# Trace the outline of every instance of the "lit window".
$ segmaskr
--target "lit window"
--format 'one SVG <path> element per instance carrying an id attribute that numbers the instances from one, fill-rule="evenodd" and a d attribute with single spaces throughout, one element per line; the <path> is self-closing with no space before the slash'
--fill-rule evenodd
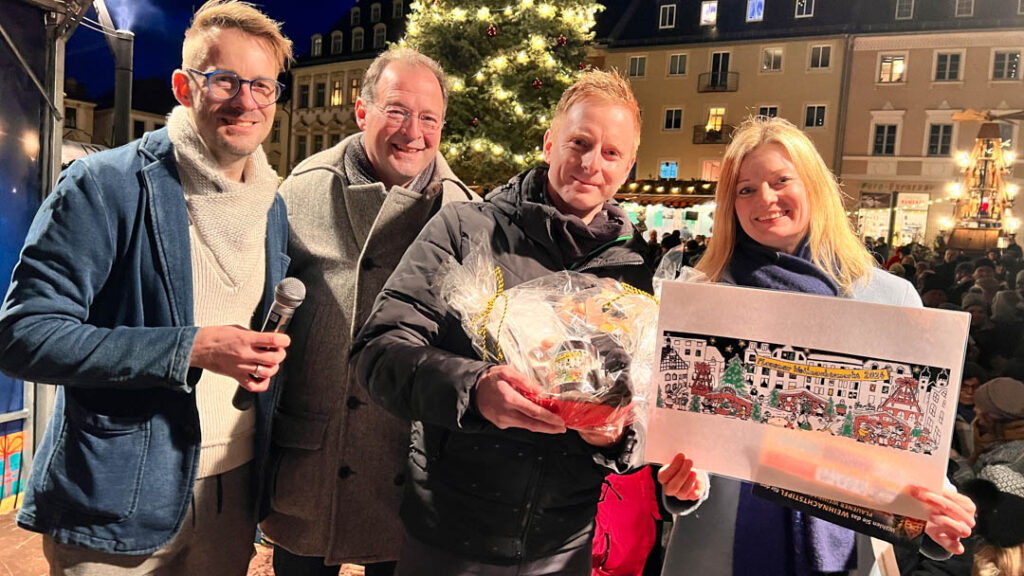
<path id="1" fill-rule="evenodd" d="M 629 61 L 629 77 L 645 77 L 646 60 L 646 56 L 632 56 Z"/>
<path id="2" fill-rule="evenodd" d="M 687 58 L 687 54 L 672 54 L 669 59 L 669 68 L 668 73 L 670 76 L 675 75 L 686 75 Z"/>
<path id="3" fill-rule="evenodd" d="M 715 26 L 717 21 L 717 10 L 718 4 L 717 0 L 711 0 L 701 2 L 700 25 L 703 26 Z"/>
<path id="4" fill-rule="evenodd" d="M 357 74 L 350 79 L 349 88 L 349 103 L 354 105 L 356 101 L 360 94 L 361 86 L 361 77 Z"/>
<path id="5" fill-rule="evenodd" d="M 782 65 L 783 49 L 780 47 L 773 47 L 771 48 L 765 48 L 762 52 L 761 72 L 777 72 L 782 70 Z"/>
<path id="6" fill-rule="evenodd" d="M 952 124 L 932 124 L 929 128 L 928 156 L 949 156 L 950 154 L 953 127 Z"/>
<path id="7" fill-rule="evenodd" d="M 992 80 L 1015 80 L 1019 79 L 1020 51 L 998 51 L 994 53 Z"/>
<path id="8" fill-rule="evenodd" d="M 936 64 L 934 81 L 955 81 L 959 80 L 959 76 L 961 56 L 961 53 L 938 53 L 936 56 Z"/>
<path id="9" fill-rule="evenodd" d="M 796 0 L 795 7 L 795 18 L 803 18 L 812 17 L 814 12 L 814 0 Z"/>
<path id="10" fill-rule="evenodd" d="M 905 70 L 905 56 L 901 55 L 881 55 L 880 60 L 878 83 L 895 83 L 902 82 Z"/>
<path id="11" fill-rule="evenodd" d="M 364 46 L 364 33 L 361 28 L 357 28 L 352 30 L 352 52 L 359 52 L 363 50 Z"/>
<path id="12" fill-rule="evenodd" d="M 682 109 L 679 108 L 666 109 L 665 115 L 664 130 L 671 131 L 681 130 L 682 113 Z"/>
<path id="13" fill-rule="evenodd" d="M 899 20 L 902 19 L 913 19 L 914 4 L 914 0 L 896 0 L 895 19 Z"/>
<path id="14" fill-rule="evenodd" d="M 758 22 L 763 20 L 764 8 L 764 0 L 748 0 L 747 3 L 746 22 Z"/>
<path id="15" fill-rule="evenodd" d="M 725 109 L 724 107 L 713 107 L 709 109 L 707 122 L 705 128 L 706 132 L 721 131 L 724 123 Z"/>
<path id="16" fill-rule="evenodd" d="M 701 176 L 701 180 L 712 182 L 717 182 L 719 179 L 721 164 L 721 160 L 707 160 L 702 161 Z"/>
<path id="17" fill-rule="evenodd" d="M 973 16 L 974 6 L 974 0 L 956 0 L 955 11 L 955 17 L 969 17 Z"/>
<path id="18" fill-rule="evenodd" d="M 371 23 L 376 23 L 380 21 L 381 17 L 381 6 L 378 2 L 371 5 L 371 12 L 370 19 Z"/>
<path id="19" fill-rule="evenodd" d="M 667 4 L 660 7 L 659 25 L 659 29 L 675 28 L 676 12 L 676 4 Z"/>
<path id="20" fill-rule="evenodd" d="M 343 49 L 343 35 L 340 31 L 336 31 L 332 33 L 331 40 L 331 54 L 340 54 Z"/>
<path id="21" fill-rule="evenodd" d="M 676 179 L 678 175 L 678 163 L 675 161 L 664 161 L 660 163 L 659 177 L 662 179 Z"/>
<path id="22" fill-rule="evenodd" d="M 804 128 L 823 127 L 825 122 L 826 108 L 824 105 L 811 105 L 806 107 Z"/>
<path id="23" fill-rule="evenodd" d="M 377 50 L 384 48 L 386 41 L 386 25 L 382 24 L 378 24 L 374 29 L 373 48 Z"/>
<path id="24" fill-rule="evenodd" d="M 343 105 L 343 94 L 342 81 L 339 79 L 333 81 L 332 89 L 331 94 L 331 106 L 337 107 Z"/>
<path id="25" fill-rule="evenodd" d="M 322 36 L 317 35 L 312 38 L 311 56 L 317 57 L 322 55 Z"/>
<path id="26" fill-rule="evenodd" d="M 879 124 L 875 126 L 874 139 L 872 154 L 876 156 L 890 156 L 895 155 L 895 151 L 897 135 L 897 125 L 893 124 Z"/>
<path id="27" fill-rule="evenodd" d="M 399 19 L 403 17 L 403 4 L 402 0 L 393 0 L 392 7 L 393 8 L 392 17 L 394 19 Z"/>
<path id="28" fill-rule="evenodd" d="M 817 46 L 812 46 L 810 56 L 810 69 L 826 69 L 830 68 L 831 45 L 819 45 Z"/>
<path id="29" fill-rule="evenodd" d="M 359 7 L 353 7 L 350 12 L 350 26 L 356 26 L 360 24 L 360 20 L 361 16 Z"/>
<path id="30" fill-rule="evenodd" d="M 778 117 L 778 106 L 762 106 L 758 108 L 758 116 L 767 118 L 771 118 Z"/>

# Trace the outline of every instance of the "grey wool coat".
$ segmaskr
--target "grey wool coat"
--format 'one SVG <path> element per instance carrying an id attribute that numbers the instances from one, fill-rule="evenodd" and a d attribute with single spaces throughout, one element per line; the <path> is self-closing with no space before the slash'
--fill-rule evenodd
<path id="1" fill-rule="evenodd" d="M 351 185 L 344 171 L 344 151 L 359 138 L 357 134 L 299 164 L 280 189 L 291 224 L 287 251 L 293 260 L 288 273 L 306 283 L 307 297 L 294 316 L 289 331 L 293 340 L 282 368 L 282 392 L 274 420 L 268 483 L 270 510 L 260 527 L 274 542 L 295 554 L 325 557 L 328 564 L 396 561 L 403 535 L 398 513 L 409 446 L 410 424 L 370 402 L 365 390 L 350 378 L 348 360 L 352 339 L 368 316 L 377 294 L 425 223 L 444 203 L 480 200 L 461 183 L 438 153 L 433 181 L 422 194 L 395 187 L 386 194 L 383 184 Z"/>

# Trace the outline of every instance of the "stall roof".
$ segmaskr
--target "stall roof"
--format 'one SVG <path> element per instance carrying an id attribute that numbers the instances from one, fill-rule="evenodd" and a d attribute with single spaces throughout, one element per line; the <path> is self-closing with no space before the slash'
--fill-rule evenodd
<path id="1" fill-rule="evenodd" d="M 713 195 L 657 193 L 650 194 L 622 193 L 614 195 L 615 200 L 619 202 L 635 202 L 642 205 L 657 204 L 661 204 L 669 207 L 682 208 L 711 202 L 715 199 Z"/>

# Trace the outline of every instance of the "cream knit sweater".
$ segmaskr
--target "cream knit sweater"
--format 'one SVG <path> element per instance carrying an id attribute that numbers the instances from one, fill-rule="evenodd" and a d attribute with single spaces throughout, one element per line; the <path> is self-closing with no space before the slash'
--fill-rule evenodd
<path id="1" fill-rule="evenodd" d="M 243 182 L 229 181 L 213 162 L 208 150 L 196 131 L 187 109 L 179 106 L 169 115 L 168 128 L 186 201 L 190 222 L 189 230 L 192 268 L 194 321 L 196 326 L 237 325 L 249 327 L 262 298 L 265 281 L 265 257 L 266 215 L 273 201 L 278 182 L 261 148 L 250 157 L 243 172 Z M 205 369 L 195 388 L 202 436 L 198 478 L 224 473 L 248 462 L 254 456 L 255 410 L 241 412 L 233 407 L 231 400 L 238 383 L 232 378 Z"/>

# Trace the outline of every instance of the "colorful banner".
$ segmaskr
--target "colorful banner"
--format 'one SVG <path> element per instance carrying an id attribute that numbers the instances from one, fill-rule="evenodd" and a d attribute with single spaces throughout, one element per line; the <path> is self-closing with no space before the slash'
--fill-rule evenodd
<path id="1" fill-rule="evenodd" d="M 757 356 L 755 362 L 756 367 L 764 367 L 774 370 L 805 376 L 838 380 L 865 381 L 887 381 L 891 378 L 888 370 L 843 369 L 833 367 L 817 366 L 786 361 L 763 356 Z"/>

